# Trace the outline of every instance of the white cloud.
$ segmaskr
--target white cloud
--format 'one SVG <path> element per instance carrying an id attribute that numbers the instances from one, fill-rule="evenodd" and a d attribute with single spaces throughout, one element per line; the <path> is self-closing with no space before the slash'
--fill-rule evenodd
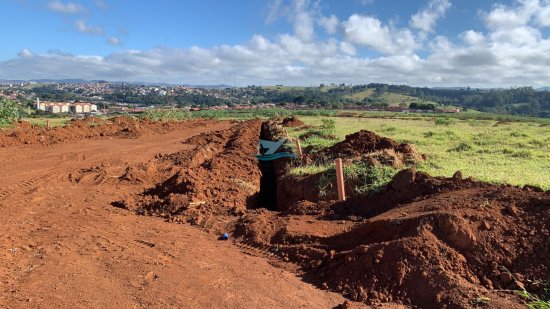
<path id="1" fill-rule="evenodd" d="M 313 39 L 314 31 L 314 23 L 312 13 L 309 9 L 309 0 L 294 0 L 293 4 L 293 8 L 294 14 L 292 15 L 292 19 L 294 26 L 294 32 L 297 37 L 304 41 L 308 41 Z"/>
<path id="2" fill-rule="evenodd" d="M 48 3 L 48 8 L 53 11 L 66 14 L 76 14 L 86 12 L 86 10 L 83 6 L 71 2 L 63 3 L 61 1 L 57 0 L 53 0 Z"/>
<path id="3" fill-rule="evenodd" d="M 385 54 L 405 53 L 412 53 L 418 47 L 414 36 L 410 30 L 406 29 L 394 29 L 385 25 L 379 20 L 373 17 L 353 14 L 343 24 L 345 37 L 346 41 L 354 44 L 363 45 Z"/>
<path id="4" fill-rule="evenodd" d="M 103 9 L 107 9 L 109 6 L 109 5 L 106 1 L 102 0 L 94 0 L 94 4 L 99 8 Z"/>
<path id="5" fill-rule="evenodd" d="M 332 16 L 328 17 L 323 16 L 318 19 L 318 23 L 322 26 L 327 33 L 331 34 L 335 34 L 337 30 L 339 24 L 339 20 L 338 19 L 335 15 L 330 15 Z"/>
<path id="6" fill-rule="evenodd" d="M 485 40 L 485 36 L 483 33 L 474 31 L 475 30 L 469 30 L 460 34 L 460 36 L 465 43 L 469 45 L 481 45 Z"/>
<path id="7" fill-rule="evenodd" d="M 115 36 L 112 36 L 107 39 L 107 43 L 114 46 L 121 46 L 122 44 L 122 43 L 121 39 Z"/>
<path id="8" fill-rule="evenodd" d="M 74 23 L 74 25 L 76 30 L 82 33 L 92 35 L 103 35 L 104 31 L 102 27 L 90 25 L 88 24 L 83 20 L 79 20 Z"/>
<path id="9" fill-rule="evenodd" d="M 431 0 L 428 7 L 415 14 L 411 17 L 410 24 L 411 27 L 418 29 L 427 33 L 433 32 L 436 24 L 438 20 L 444 16 L 446 12 L 451 6 L 450 0 Z"/>
<path id="10" fill-rule="evenodd" d="M 268 13 L 266 19 L 266 23 L 268 24 L 273 22 L 279 18 L 280 18 L 282 13 L 281 13 L 283 6 L 283 0 L 273 0 L 269 3 L 268 8 Z"/>
<path id="11" fill-rule="evenodd" d="M 24 58 L 31 57 L 34 55 L 29 49 L 23 48 L 25 49 L 23 49 L 18 53 L 18 57 Z"/>
<path id="12" fill-rule="evenodd" d="M 480 29 L 466 29 L 456 37 L 444 37 L 435 32 L 435 23 L 440 17 L 425 20 L 421 23 L 422 12 L 429 10 L 438 11 L 437 6 L 429 6 L 413 16 L 419 16 L 413 32 L 413 17 L 407 28 L 398 28 L 396 23 L 382 21 L 372 16 L 353 14 L 341 22 L 330 14 L 322 15 L 318 6 L 313 0 L 300 0 L 291 3 L 275 0 L 277 15 L 286 18 L 293 28 L 292 33 L 283 33 L 271 39 L 261 35 L 253 35 L 249 41 L 232 45 L 220 45 L 207 48 L 196 46 L 185 48 L 157 48 L 146 50 L 123 50 L 107 55 L 74 55 L 56 50 L 41 55 L 24 48 L 14 59 L 0 62 L 0 70 L 5 78 L 14 79 L 43 78 L 76 78 L 139 81 L 162 81 L 178 83 L 231 83 L 234 76 L 240 85 L 263 83 L 309 85 L 324 82 L 353 83 L 383 82 L 415 85 L 444 86 L 470 85 L 480 87 L 503 87 L 523 85 L 547 86 L 550 67 L 550 39 L 543 29 L 550 0 L 519 0 L 508 6 L 497 5 L 481 15 L 485 27 Z M 89 34 L 104 34 L 103 29 L 82 22 L 75 25 L 79 31 Z M 322 28 L 328 33 L 334 29 L 342 29 L 330 35 L 330 39 L 321 40 L 314 34 Z M 110 44 L 121 44 L 118 37 L 105 37 Z M 372 50 L 383 55 L 373 55 Z"/>
<path id="13" fill-rule="evenodd" d="M 352 56 L 356 55 L 356 49 L 354 45 L 347 42 L 340 42 L 339 45 L 340 51 L 345 55 Z"/>

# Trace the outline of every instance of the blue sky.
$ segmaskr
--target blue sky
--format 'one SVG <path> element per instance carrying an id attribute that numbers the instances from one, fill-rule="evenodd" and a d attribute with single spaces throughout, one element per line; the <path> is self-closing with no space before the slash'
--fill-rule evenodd
<path id="1" fill-rule="evenodd" d="M 0 23 L 3 45 L 0 51 L 0 79 L 74 78 L 183 83 L 231 83 L 234 78 L 239 85 L 280 83 L 303 85 L 336 82 L 356 83 L 381 82 L 434 86 L 497 86 L 550 86 L 550 39 L 550 0 L 509 0 L 505 1 L 471 0 L 392 0 L 270 0 L 137 1 L 119 0 L 1 0 L 0 5 Z"/>

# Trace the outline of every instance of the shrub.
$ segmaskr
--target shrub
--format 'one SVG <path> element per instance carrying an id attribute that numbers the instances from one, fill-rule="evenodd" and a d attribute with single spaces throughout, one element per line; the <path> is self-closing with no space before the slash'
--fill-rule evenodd
<path id="1" fill-rule="evenodd" d="M 454 123 L 453 122 L 451 119 L 442 117 L 436 119 L 435 122 L 436 125 L 444 125 L 448 126 Z"/>
<path id="2" fill-rule="evenodd" d="M 472 146 L 469 144 L 465 142 L 462 142 L 455 147 L 448 150 L 449 151 L 458 152 L 462 152 L 472 150 Z"/>
<path id="3" fill-rule="evenodd" d="M 436 135 L 436 133 L 432 131 L 428 131 L 424 133 L 424 137 L 426 138 L 430 138 Z"/>
<path id="4" fill-rule="evenodd" d="M 19 118 L 19 111 L 18 107 L 16 103 L 6 98 L 0 98 L 0 125 L 6 125 L 10 124 Z"/>
<path id="5" fill-rule="evenodd" d="M 322 123 L 320 127 L 321 131 L 322 131 L 327 135 L 332 135 L 336 133 L 336 124 L 335 120 L 331 119 L 321 119 Z"/>
<path id="6" fill-rule="evenodd" d="M 515 131 L 510 133 L 510 136 L 515 137 L 527 137 L 529 136 L 525 133 L 520 131 Z"/>

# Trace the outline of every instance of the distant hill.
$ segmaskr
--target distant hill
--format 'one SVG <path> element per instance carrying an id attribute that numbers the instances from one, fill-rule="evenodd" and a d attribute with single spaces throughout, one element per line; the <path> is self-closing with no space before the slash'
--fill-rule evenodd
<path id="1" fill-rule="evenodd" d="M 538 91 L 550 91 L 550 87 L 542 87 L 540 88 L 535 89 Z"/>

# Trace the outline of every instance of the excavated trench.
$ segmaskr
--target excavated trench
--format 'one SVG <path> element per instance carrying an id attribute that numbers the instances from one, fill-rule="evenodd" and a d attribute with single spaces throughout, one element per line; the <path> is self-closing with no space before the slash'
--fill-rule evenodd
<path id="1" fill-rule="evenodd" d="M 434 177 L 409 169 L 401 171 L 376 195 L 355 196 L 342 203 L 321 200 L 313 191 L 316 181 L 314 176 L 286 176 L 290 162 L 286 159 L 263 162 L 256 159 L 258 139 L 277 140 L 281 135 L 269 136 L 258 119 L 237 124 L 230 129 L 198 135 L 184 142 L 197 147 L 157 158 L 152 163 L 155 169 L 144 167 L 143 172 L 161 180 L 158 184 L 140 194 L 121 201 L 120 206 L 142 214 L 158 215 L 171 222 L 189 222 L 215 232 L 229 232 L 235 242 L 257 247 L 276 255 L 283 261 L 298 264 L 305 275 L 303 279 L 325 289 L 340 293 L 351 299 L 374 305 L 390 302 L 424 308 L 471 308 L 473 299 L 492 299 L 487 308 L 517 308 L 521 302 L 512 292 L 504 295 L 502 291 L 524 289 L 541 297 L 549 270 L 548 260 L 550 245 L 548 238 L 550 192 L 483 183 L 457 175 L 451 178 Z M 395 144 L 366 132 L 360 132 L 331 148 L 331 153 L 356 155 L 354 150 L 366 154 L 388 145 L 401 151 L 395 158 L 405 161 L 416 156 L 411 146 Z M 140 179 L 137 167 L 129 179 Z M 376 160 L 385 162 L 384 152 Z"/>
<path id="2" fill-rule="evenodd" d="M 265 208 L 274 211 L 278 210 L 277 195 L 277 175 L 274 162 L 270 161 L 259 161 L 258 165 L 261 172 L 260 186 L 259 197 L 258 201 L 257 208 Z"/>

